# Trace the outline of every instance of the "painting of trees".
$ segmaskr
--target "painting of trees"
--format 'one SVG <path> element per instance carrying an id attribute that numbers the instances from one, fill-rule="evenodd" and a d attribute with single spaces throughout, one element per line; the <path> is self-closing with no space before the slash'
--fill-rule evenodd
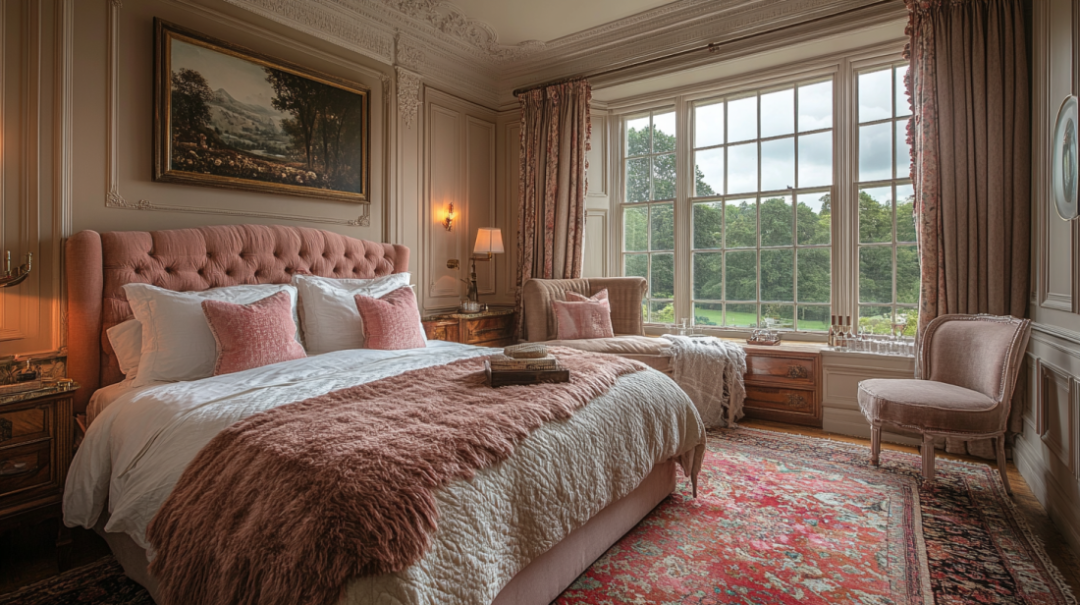
<path id="1" fill-rule="evenodd" d="M 368 201 L 370 135 L 368 131 L 369 93 L 362 88 L 158 21 L 160 39 L 158 60 L 164 75 L 157 84 L 158 116 L 166 121 L 158 129 L 154 179 L 361 202 Z"/>

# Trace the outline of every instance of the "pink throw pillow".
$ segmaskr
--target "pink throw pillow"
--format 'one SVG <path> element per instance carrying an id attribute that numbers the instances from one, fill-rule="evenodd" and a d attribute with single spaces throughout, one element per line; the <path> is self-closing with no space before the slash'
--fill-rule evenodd
<path id="1" fill-rule="evenodd" d="M 216 376 L 306 357 L 303 347 L 295 339 L 296 325 L 293 320 L 291 296 L 286 292 L 280 292 L 249 304 L 239 304 L 222 301 L 206 300 L 202 302 L 202 308 L 217 345 L 217 358 L 214 370 Z"/>
<path id="2" fill-rule="evenodd" d="M 557 301 L 553 302 L 557 328 L 557 340 L 570 340 L 614 337 L 607 289 L 603 289 L 591 298 L 572 292 L 566 292 L 567 301 Z"/>
<path id="3" fill-rule="evenodd" d="M 362 320 L 366 349 L 391 350 L 425 348 L 426 344 L 415 296 L 411 287 L 406 286 L 393 291 L 380 298 L 375 298 L 357 294 L 355 300 Z"/>

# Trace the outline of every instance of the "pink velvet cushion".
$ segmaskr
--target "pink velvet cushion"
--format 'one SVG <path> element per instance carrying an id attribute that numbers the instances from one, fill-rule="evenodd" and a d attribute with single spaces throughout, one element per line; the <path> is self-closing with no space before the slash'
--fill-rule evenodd
<path id="1" fill-rule="evenodd" d="M 202 302 L 202 308 L 217 345 L 217 358 L 214 370 L 215 376 L 306 357 L 303 347 L 295 339 L 296 325 L 293 319 L 291 297 L 287 292 L 280 292 L 249 304 L 238 304 L 224 301 L 206 300 Z"/>
<path id="2" fill-rule="evenodd" d="M 354 297 L 362 320 L 366 349 L 391 350 L 425 348 L 426 344 L 415 296 L 411 287 L 406 286 L 393 291 L 380 298 L 369 297 L 359 294 Z"/>
<path id="3" fill-rule="evenodd" d="M 864 415 L 874 425 L 884 424 L 915 430 L 981 433 L 990 433 L 1000 430 L 1004 425 L 1003 413 L 1008 407 L 998 403 L 980 392 L 951 384 L 929 380 L 907 379 L 870 379 L 859 382 L 858 402 Z"/>
<path id="4" fill-rule="evenodd" d="M 591 298 L 569 291 L 566 294 L 567 301 L 554 301 L 553 306 L 556 318 L 557 332 L 557 340 L 571 340 L 605 338 L 610 338 L 614 336 L 611 319 L 611 311 L 608 299 L 608 293 L 605 288 Z"/>

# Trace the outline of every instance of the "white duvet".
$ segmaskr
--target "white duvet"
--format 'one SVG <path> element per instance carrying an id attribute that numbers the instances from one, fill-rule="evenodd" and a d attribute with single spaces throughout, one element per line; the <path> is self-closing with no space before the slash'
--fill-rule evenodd
<path id="1" fill-rule="evenodd" d="M 433 547 L 414 565 L 398 574 L 352 579 L 341 601 L 348 604 L 417 605 L 488 603 L 517 572 L 609 504 L 631 492 L 657 463 L 691 451 L 704 442 L 704 428 L 690 400 L 668 377 L 651 369 L 621 377 L 609 392 L 586 405 L 568 420 L 546 424 L 523 441 L 510 459 L 478 473 L 473 479 L 453 482 L 436 493 L 441 518 Z M 117 398 L 96 416 L 75 456 L 65 489 L 64 514 L 67 525 L 93 528 L 108 503 L 110 516 L 105 531 L 125 533 L 147 549 L 146 528 L 190 461 L 207 442 L 228 425 L 265 410 L 411 370 L 491 354 L 493 350 L 431 340 L 427 349 L 400 351 L 351 350 L 335 352 L 218 377 L 132 389 Z"/>

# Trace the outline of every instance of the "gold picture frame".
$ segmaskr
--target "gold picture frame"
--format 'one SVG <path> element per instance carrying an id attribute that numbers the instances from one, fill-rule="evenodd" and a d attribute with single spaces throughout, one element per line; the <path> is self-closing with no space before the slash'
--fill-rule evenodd
<path id="1" fill-rule="evenodd" d="M 370 203 L 370 91 L 360 85 L 155 19 L 154 130 L 154 180 L 358 203 Z"/>

